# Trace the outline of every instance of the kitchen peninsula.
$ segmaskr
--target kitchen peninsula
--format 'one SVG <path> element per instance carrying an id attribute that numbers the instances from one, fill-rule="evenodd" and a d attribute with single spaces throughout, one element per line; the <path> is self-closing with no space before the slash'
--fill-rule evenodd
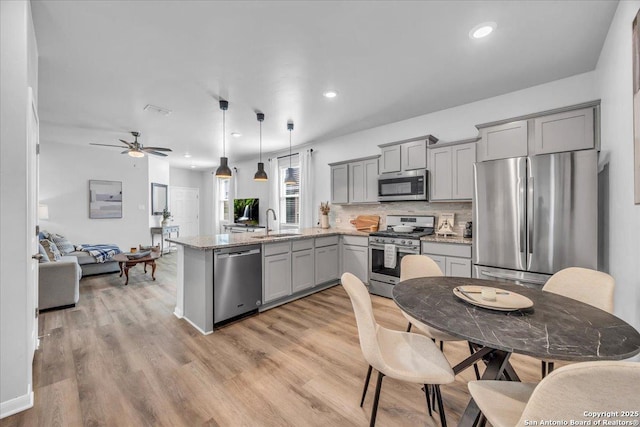
<path id="1" fill-rule="evenodd" d="M 175 315 L 186 320 L 203 334 L 210 334 L 216 327 L 243 315 L 265 310 L 336 285 L 344 268 L 357 271 L 366 278 L 368 263 L 366 246 L 368 233 L 345 229 L 329 229 L 309 228 L 269 234 L 245 233 L 173 238 L 167 240 L 178 245 L 177 260 L 177 289 Z M 343 253 L 342 244 L 363 248 L 358 252 Z"/>

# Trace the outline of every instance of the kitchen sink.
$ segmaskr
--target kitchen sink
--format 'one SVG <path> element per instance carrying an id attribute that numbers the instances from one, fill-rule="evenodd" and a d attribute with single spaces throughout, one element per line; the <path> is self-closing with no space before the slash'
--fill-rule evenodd
<path id="1" fill-rule="evenodd" d="M 252 238 L 257 239 L 277 238 L 281 237 L 298 236 L 303 235 L 300 233 L 276 233 L 278 234 L 261 235 L 255 236 L 251 236 Z"/>

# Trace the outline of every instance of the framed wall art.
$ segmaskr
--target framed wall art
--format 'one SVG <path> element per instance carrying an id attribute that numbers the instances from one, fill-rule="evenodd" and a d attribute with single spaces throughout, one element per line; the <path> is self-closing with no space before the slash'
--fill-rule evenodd
<path id="1" fill-rule="evenodd" d="M 89 217 L 92 219 L 122 218 L 122 182 L 115 181 L 89 180 Z"/>
<path id="2" fill-rule="evenodd" d="M 632 25 L 632 51 L 633 73 L 633 113 L 634 135 L 634 200 L 635 204 L 640 204 L 640 35 L 638 27 L 640 19 L 640 11 L 638 11 Z"/>

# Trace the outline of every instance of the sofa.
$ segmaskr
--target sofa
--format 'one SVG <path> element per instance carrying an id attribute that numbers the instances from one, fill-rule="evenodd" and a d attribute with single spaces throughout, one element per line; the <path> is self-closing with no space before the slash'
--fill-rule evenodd
<path id="1" fill-rule="evenodd" d="M 38 306 L 40 311 L 55 308 L 66 308 L 75 306 L 79 299 L 79 282 L 82 276 L 82 271 L 75 256 L 62 256 L 59 260 L 40 262 L 39 267 L 39 283 Z"/>
<path id="2" fill-rule="evenodd" d="M 67 256 L 72 256 L 76 258 L 78 263 L 81 268 L 83 277 L 85 276 L 108 273 L 120 272 L 119 262 L 115 261 L 106 261 L 102 263 L 97 262 L 96 258 L 87 252 L 81 251 L 74 251 L 67 254 Z"/>

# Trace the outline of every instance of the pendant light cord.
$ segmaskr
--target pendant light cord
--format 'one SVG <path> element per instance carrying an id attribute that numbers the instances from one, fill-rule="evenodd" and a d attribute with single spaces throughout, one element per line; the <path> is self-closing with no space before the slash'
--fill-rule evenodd
<path id="1" fill-rule="evenodd" d="M 289 129 L 290 135 L 290 152 L 289 156 L 290 160 L 290 170 L 291 168 L 292 162 L 291 158 L 292 152 L 291 135 L 292 129 Z"/>
<path id="2" fill-rule="evenodd" d="M 226 157 L 226 152 L 225 137 L 226 133 L 225 126 L 225 116 L 226 110 L 223 109 L 223 157 Z"/>
<path id="3" fill-rule="evenodd" d="M 262 121 L 260 121 L 260 146 L 259 157 L 259 161 L 262 162 L 261 154 L 262 144 Z"/>

